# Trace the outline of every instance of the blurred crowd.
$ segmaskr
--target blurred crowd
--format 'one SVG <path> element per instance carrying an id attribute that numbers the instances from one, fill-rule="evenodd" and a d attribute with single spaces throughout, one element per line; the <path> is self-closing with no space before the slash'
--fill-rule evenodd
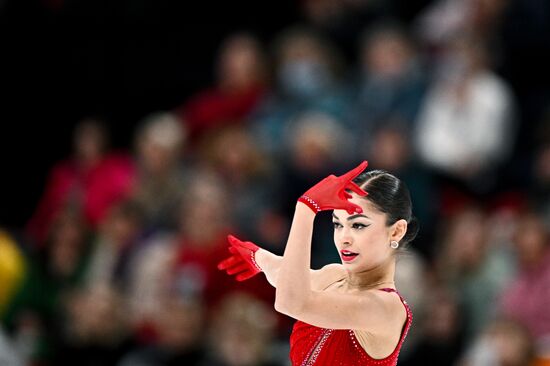
<path id="1" fill-rule="evenodd" d="M 229 34 L 218 49 L 214 73 L 216 81 L 170 110 L 152 112 L 136 124 L 133 147 L 126 151 L 109 147 L 109 126 L 96 116 L 80 120 L 73 133 L 73 154 L 53 166 L 33 215 L 21 231 L 0 230 L 0 365 L 213 366 L 288 366 L 288 337 L 294 321 L 273 311 L 274 292 L 262 274 L 240 284 L 216 269 L 216 264 L 228 255 L 226 237 L 230 233 L 282 255 L 296 198 L 328 173 L 340 174 L 366 159 L 372 169 L 384 169 L 405 180 L 412 194 L 413 210 L 421 225 L 420 235 L 397 261 L 397 287 L 413 308 L 414 320 L 399 365 L 522 366 L 550 366 L 550 109 L 550 87 L 519 82 L 522 47 L 550 47 L 550 41 L 537 31 L 538 24 L 550 24 L 550 12 L 540 12 L 536 1 L 486 0 L 434 0 L 408 24 L 389 18 L 382 1 L 303 0 L 304 23 L 284 29 L 268 43 L 249 33 Z M 316 221 L 312 258 L 313 269 L 340 260 L 333 244 L 330 217 L 321 214 Z"/>

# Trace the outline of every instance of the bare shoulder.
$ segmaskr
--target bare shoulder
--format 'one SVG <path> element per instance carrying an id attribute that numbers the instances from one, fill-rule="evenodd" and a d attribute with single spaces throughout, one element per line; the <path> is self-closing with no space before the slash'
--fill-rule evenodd
<path id="1" fill-rule="evenodd" d="M 396 312 L 401 314 L 405 319 L 406 315 L 406 311 L 403 303 L 400 297 L 397 292 L 391 291 L 379 290 L 381 289 L 374 290 L 368 290 L 380 299 L 380 300 L 392 313 Z"/>
<path id="2" fill-rule="evenodd" d="M 395 292 L 382 291 L 378 289 L 376 290 L 368 290 L 368 296 L 377 304 L 376 308 L 379 319 L 383 320 L 379 329 L 373 333 L 387 333 L 395 335 L 395 330 L 399 330 L 398 335 L 402 327 L 405 323 L 407 319 L 407 312 L 398 294 Z"/>
<path id="3" fill-rule="evenodd" d="M 401 338 L 407 319 L 407 312 L 397 293 L 377 290 L 370 290 L 367 296 L 373 301 L 377 303 L 371 311 L 371 318 L 374 313 L 376 321 L 371 322 L 370 327 L 363 329 L 353 329 L 355 336 L 362 348 L 372 357 L 379 359 L 389 356 L 396 348 Z"/>
<path id="4" fill-rule="evenodd" d="M 346 272 L 342 265 L 335 263 L 326 265 L 318 270 L 311 270 L 311 281 L 312 289 L 316 291 L 321 291 L 331 284 L 337 281 L 342 279 L 346 276 Z"/>

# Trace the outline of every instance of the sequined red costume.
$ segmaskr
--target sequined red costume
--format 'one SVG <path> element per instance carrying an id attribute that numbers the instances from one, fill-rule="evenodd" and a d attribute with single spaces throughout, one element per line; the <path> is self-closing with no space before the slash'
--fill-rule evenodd
<path id="1" fill-rule="evenodd" d="M 328 329 L 316 327 L 300 321 L 295 323 L 290 339 L 290 356 L 293 366 L 306 366 L 319 365 L 342 366 L 367 366 L 371 365 L 384 366 L 392 366 L 396 365 L 400 349 L 411 325 L 412 319 L 412 313 L 406 302 L 396 290 L 389 288 L 382 289 L 382 291 L 397 293 L 405 307 L 407 314 L 407 319 L 405 324 L 399 341 L 393 352 L 387 357 L 383 359 L 375 359 L 371 358 L 359 343 L 352 330 Z"/>

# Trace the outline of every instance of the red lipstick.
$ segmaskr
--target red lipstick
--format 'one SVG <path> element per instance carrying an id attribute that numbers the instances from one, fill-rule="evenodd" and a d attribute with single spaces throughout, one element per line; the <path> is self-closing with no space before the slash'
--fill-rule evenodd
<path id="1" fill-rule="evenodd" d="M 340 252 L 342 260 L 348 262 L 353 260 L 360 254 L 352 252 L 348 250 L 341 250 Z"/>

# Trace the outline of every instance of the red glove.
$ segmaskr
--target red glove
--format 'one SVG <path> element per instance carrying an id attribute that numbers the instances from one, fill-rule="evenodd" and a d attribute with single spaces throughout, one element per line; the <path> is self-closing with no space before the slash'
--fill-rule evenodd
<path id="1" fill-rule="evenodd" d="M 226 270 L 228 275 L 232 275 L 236 274 L 237 281 L 244 281 L 263 271 L 257 264 L 255 260 L 255 253 L 260 248 L 250 241 L 243 242 L 231 235 L 228 235 L 228 240 L 230 244 L 229 250 L 232 255 L 218 264 L 218 270 Z"/>
<path id="2" fill-rule="evenodd" d="M 345 209 L 349 214 L 356 213 L 363 213 L 362 208 L 348 201 L 348 199 L 352 197 L 351 194 L 345 191 L 347 188 L 361 196 L 368 194 L 356 184 L 351 181 L 364 171 L 368 164 L 367 161 L 363 161 L 360 165 L 348 172 L 340 176 L 331 175 L 325 178 L 311 188 L 297 200 L 305 204 L 315 213 L 325 210 L 340 209 Z"/>

